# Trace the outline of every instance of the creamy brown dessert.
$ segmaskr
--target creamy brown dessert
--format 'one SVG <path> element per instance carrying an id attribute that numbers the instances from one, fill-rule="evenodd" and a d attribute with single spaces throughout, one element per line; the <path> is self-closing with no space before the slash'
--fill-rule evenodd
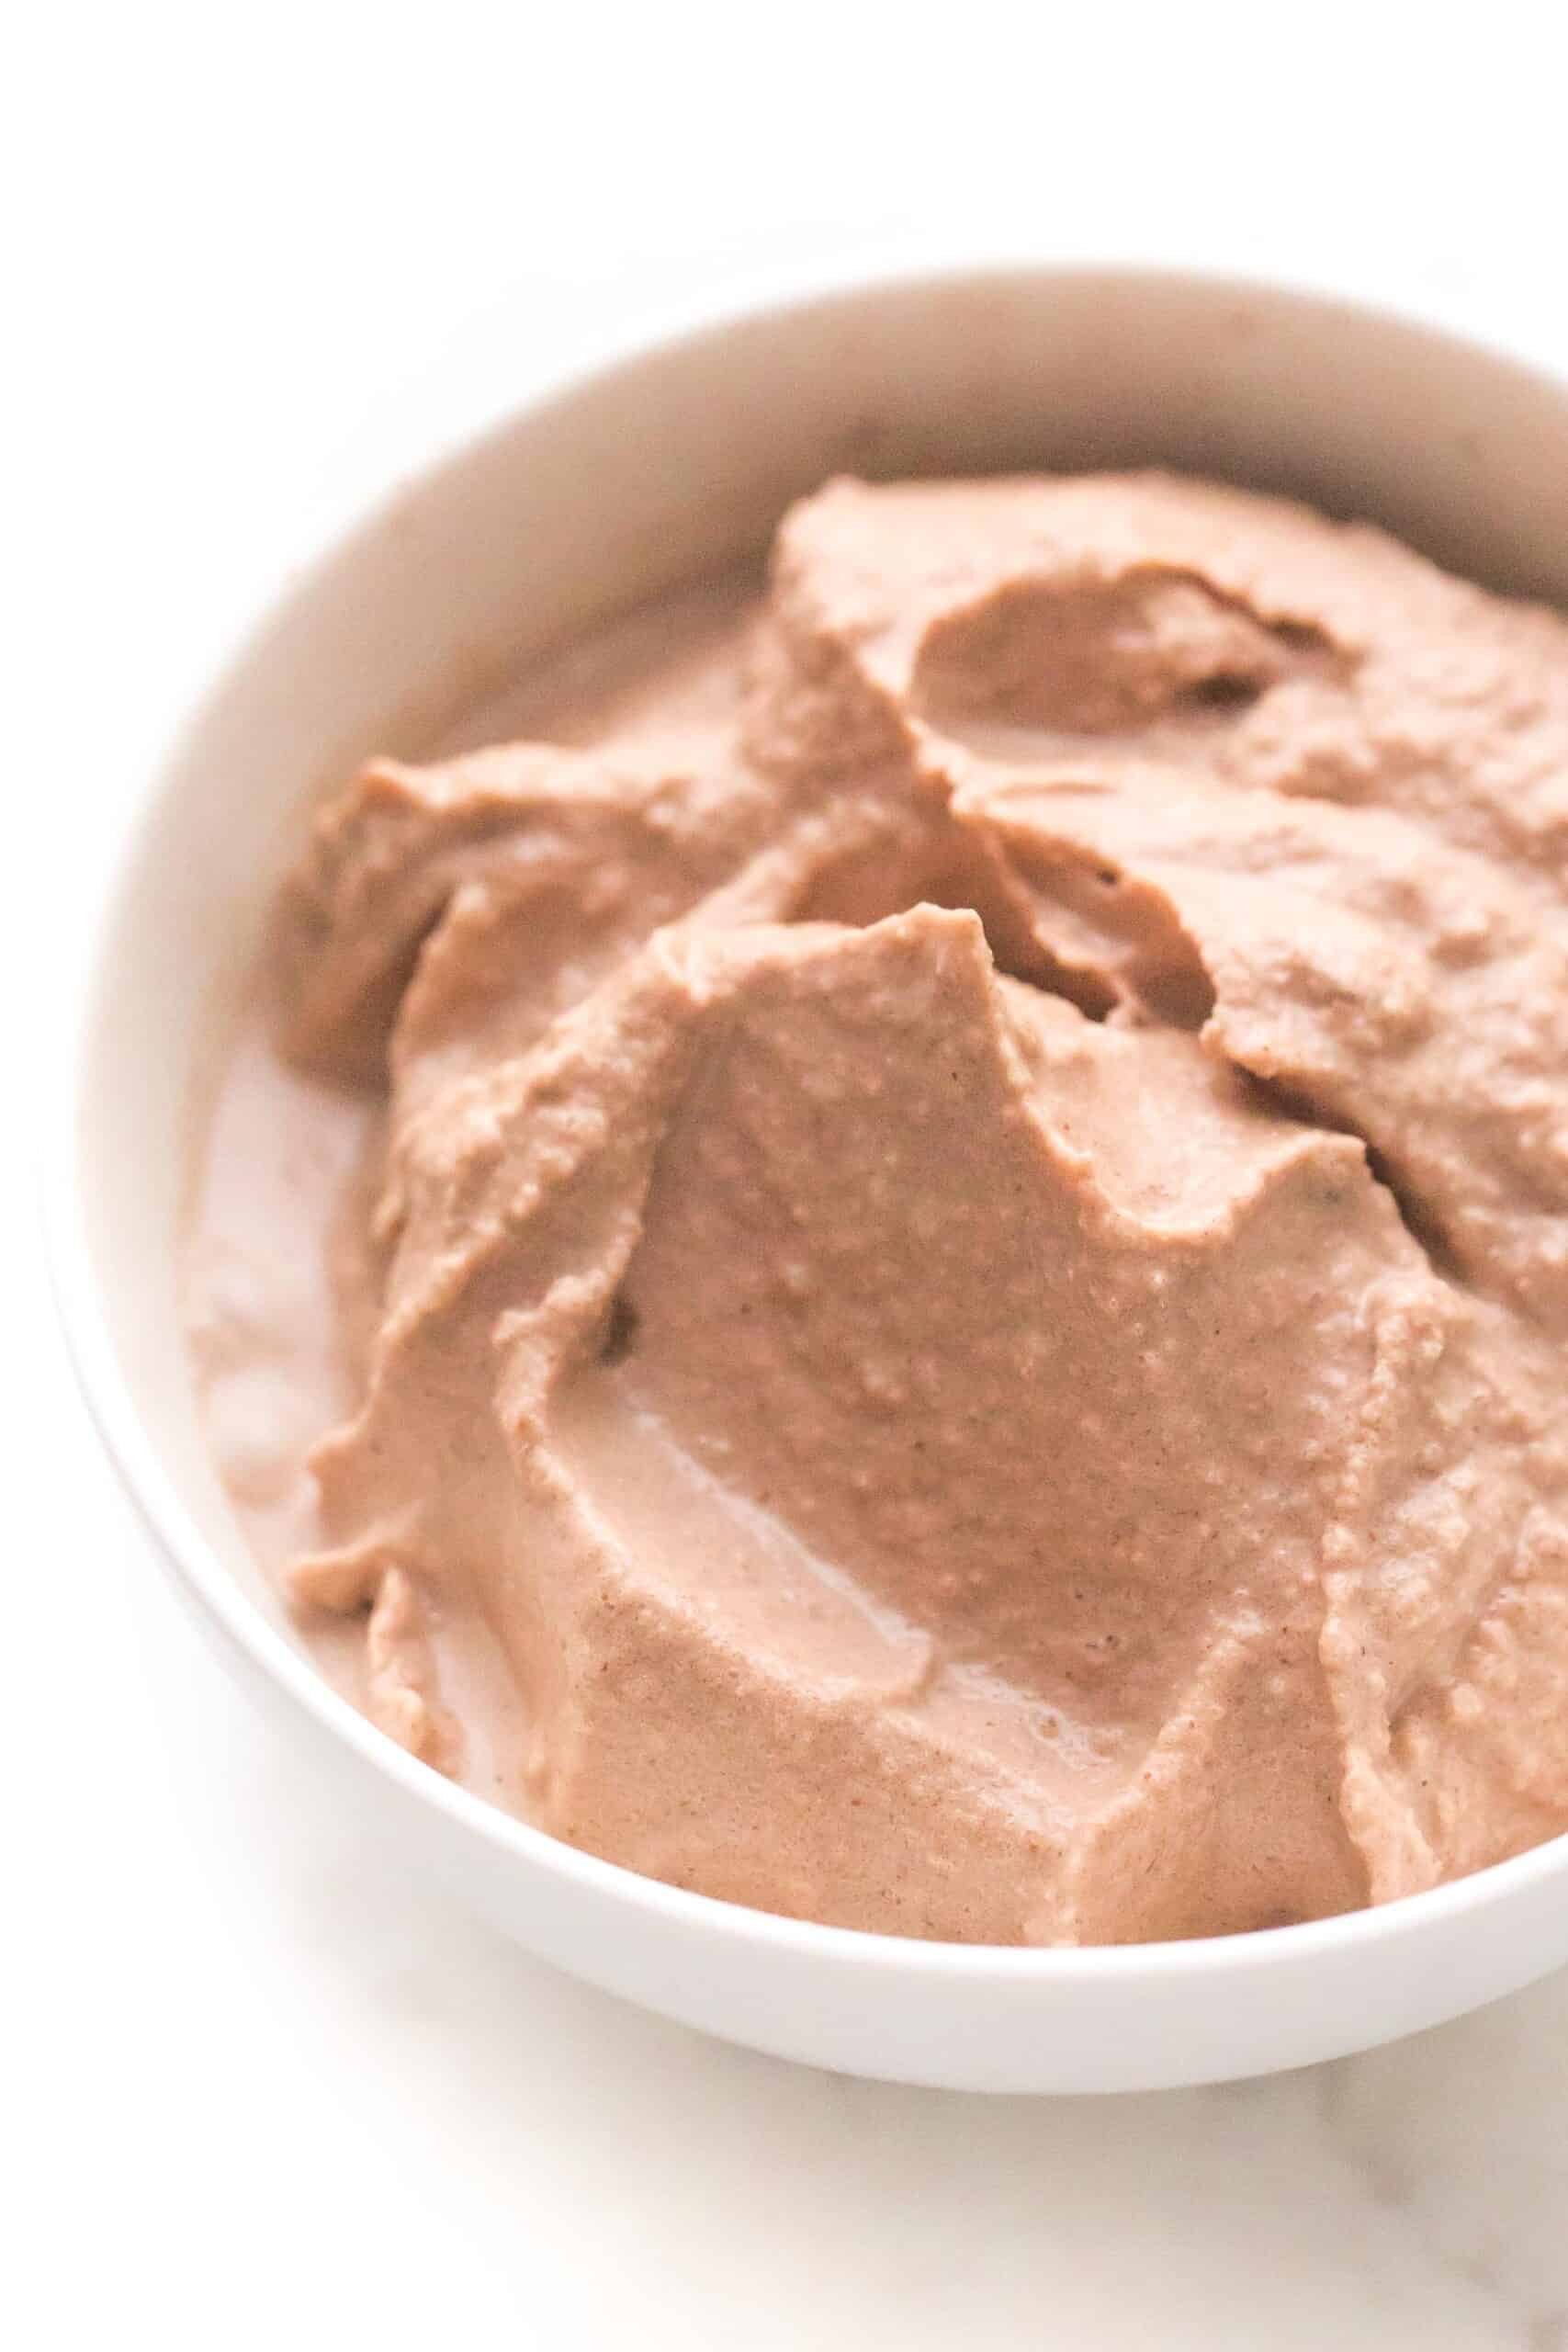
<path id="1" fill-rule="evenodd" d="M 531 740 L 367 769 L 322 810 L 285 915 L 283 1058 L 255 1018 L 233 1061 L 207 1148 L 190 1271 L 196 1351 L 220 1455 L 250 1527 L 375 1718 L 412 1749 L 579 1845 L 676 1883 L 793 1915 L 932 1938 L 1068 1943 L 1219 1933 L 1337 1911 L 1430 1885 L 1568 1828 L 1568 624 L 1451 580 L 1380 534 L 1235 491 L 1143 476 L 826 489 L 785 517 L 762 595 L 674 598 L 540 673 L 506 719 Z"/>

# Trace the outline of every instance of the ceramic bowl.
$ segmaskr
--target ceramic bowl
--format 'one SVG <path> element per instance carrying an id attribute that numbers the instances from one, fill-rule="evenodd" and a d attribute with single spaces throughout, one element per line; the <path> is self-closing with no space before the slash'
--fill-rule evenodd
<path id="1" fill-rule="evenodd" d="M 192 1098 L 220 1006 L 250 954 L 301 802 L 378 748 L 415 753 L 543 646 L 665 583 L 761 546 L 784 503 L 838 469 L 886 474 L 1161 462 L 1302 494 L 1340 513 L 1372 515 L 1445 562 L 1491 582 L 1568 601 L 1568 389 L 1513 361 L 1402 319 L 1285 289 L 1180 275 L 1034 267 L 861 285 L 700 327 L 552 393 L 400 490 L 256 625 L 130 808 L 92 925 L 61 1075 L 70 1098 L 50 1192 L 54 1264 L 70 1337 L 96 1420 L 160 1555 L 232 1669 L 340 1782 L 344 1803 L 387 1810 L 409 1852 L 530 1950 L 598 1984 L 701 2029 L 798 2060 L 869 2075 L 989 2091 L 1109 2091 L 1200 2082 L 1319 2061 L 1432 2024 L 1520 1985 L 1568 1958 L 1568 1838 L 1436 1891 L 1356 1915 L 1226 1939 L 1121 1949 L 1020 1950 L 942 1945 L 795 1923 L 672 1889 L 558 1843 L 413 1762 L 327 1687 L 250 1563 L 197 1426 L 177 1306 L 176 1259 Z"/>

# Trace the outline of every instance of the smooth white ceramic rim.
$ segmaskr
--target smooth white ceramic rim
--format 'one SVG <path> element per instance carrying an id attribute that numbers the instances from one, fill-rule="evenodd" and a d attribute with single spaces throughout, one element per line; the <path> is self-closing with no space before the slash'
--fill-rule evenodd
<path id="1" fill-rule="evenodd" d="M 84 897 L 77 953 L 62 977 L 64 1011 L 42 1155 L 43 1214 L 49 1262 L 72 1359 L 95 1425 L 138 1516 L 185 1596 L 235 1655 L 284 1695 L 290 1706 L 422 1809 L 519 1864 L 612 1900 L 629 1915 L 672 1923 L 734 1951 L 784 1953 L 858 1972 L 870 1990 L 878 1980 L 940 1979 L 974 1989 L 1037 1986 L 1043 1996 L 1116 1983 L 1128 1989 L 1199 1983 L 1257 1992 L 1273 1973 L 1320 1958 L 1420 1943 L 1438 1928 L 1560 1882 L 1568 1904 L 1568 1836 L 1427 1892 L 1335 1917 L 1227 1937 L 1122 1947 L 1021 1948 L 925 1941 L 785 1918 L 671 1886 L 564 1844 L 422 1766 L 344 1701 L 247 1599 L 201 1535 L 146 1428 L 100 1306 L 82 1207 L 87 1183 L 76 1135 L 96 1002 L 109 976 L 100 960 L 133 851 L 156 806 L 164 762 L 110 830 Z M 429 480 L 452 458 L 678 343 L 857 290 L 874 292 L 987 274 L 986 266 L 880 277 L 818 271 L 770 288 L 766 298 L 718 315 L 706 302 L 541 391 L 484 433 L 435 451 L 417 479 Z M 1290 297 L 1386 320 L 1562 388 L 1534 354 L 1491 340 L 1481 345 L 1450 322 L 1308 283 L 1090 262 L 1030 264 L 1009 258 L 993 266 L 998 277 L 1096 275 L 1201 283 L 1241 300 Z M 238 671 L 276 616 L 382 516 L 405 486 L 400 483 L 286 588 L 230 650 L 211 691 Z"/>

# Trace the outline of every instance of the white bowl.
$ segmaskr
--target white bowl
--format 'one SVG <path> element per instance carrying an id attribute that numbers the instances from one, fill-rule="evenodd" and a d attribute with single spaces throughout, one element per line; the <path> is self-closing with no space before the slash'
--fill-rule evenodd
<path id="1" fill-rule="evenodd" d="M 866 286 L 706 328 L 568 388 L 422 477 L 331 554 L 242 647 L 135 809 L 93 933 L 64 1073 L 72 1100 L 50 1204 L 60 1294 L 81 1376 L 106 1442 L 164 1562 L 238 1676 L 316 1749 L 349 1803 L 394 1813 L 407 1847 L 531 1950 L 603 1986 L 714 2033 L 827 2067 L 944 2086 L 1011 2091 L 1145 2089 L 1269 2071 L 1340 2054 L 1438 2021 L 1530 1981 L 1568 1957 L 1568 1839 L 1383 1909 L 1230 1939 L 1111 1950 L 1028 1951 L 930 1944 L 793 1922 L 674 1890 L 566 1847 L 443 1781 L 377 1732 L 321 1680 L 248 1559 L 198 1427 L 177 1311 L 175 1264 L 188 1104 L 220 1002 L 248 955 L 300 801 L 379 747 L 414 751 L 540 645 L 673 578 L 761 543 L 784 503 L 835 469 L 898 472 L 1163 461 L 1276 487 L 1378 518 L 1472 575 L 1568 601 L 1568 390 L 1511 362 L 1399 320 L 1279 289 L 1184 277 L 1042 267 Z"/>

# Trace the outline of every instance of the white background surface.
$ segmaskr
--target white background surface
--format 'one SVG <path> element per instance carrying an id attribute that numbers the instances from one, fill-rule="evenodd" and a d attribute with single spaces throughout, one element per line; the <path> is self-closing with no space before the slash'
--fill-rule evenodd
<path id="1" fill-rule="evenodd" d="M 845 256 L 1034 251 L 1207 260 L 1393 296 L 1568 364 L 1562 80 L 1536 8 L 1467 10 L 1462 45 L 1432 9 L 1114 9 L 1097 33 L 1050 8 L 615 8 L 176 7 L 56 7 L 13 39 L 0 92 L 0 215 L 17 248 L 5 378 L 8 891 L 5 1049 L 16 1110 L 0 1162 L 11 1241 L 0 1340 L 6 1491 L 0 1737 L 6 1924 L 0 1933 L 0 2147 L 16 2164 L 0 2275 L 0 2339 L 22 2351 L 120 2344 L 137 2324 L 164 2347 L 376 2345 L 984 2346 L 1568 2347 L 1568 1980 L 1396 2051 L 1263 2086 L 1109 2103 L 985 2102 L 835 2081 L 708 2045 L 556 1978 L 422 1893 L 245 1711 L 175 1613 L 109 1484 L 69 1387 L 37 1262 L 25 1117 L 34 1057 L 48 1059 L 51 963 L 73 950 L 72 865 L 144 772 L 171 720 L 261 595 L 385 481 L 558 370 L 666 311 Z"/>

